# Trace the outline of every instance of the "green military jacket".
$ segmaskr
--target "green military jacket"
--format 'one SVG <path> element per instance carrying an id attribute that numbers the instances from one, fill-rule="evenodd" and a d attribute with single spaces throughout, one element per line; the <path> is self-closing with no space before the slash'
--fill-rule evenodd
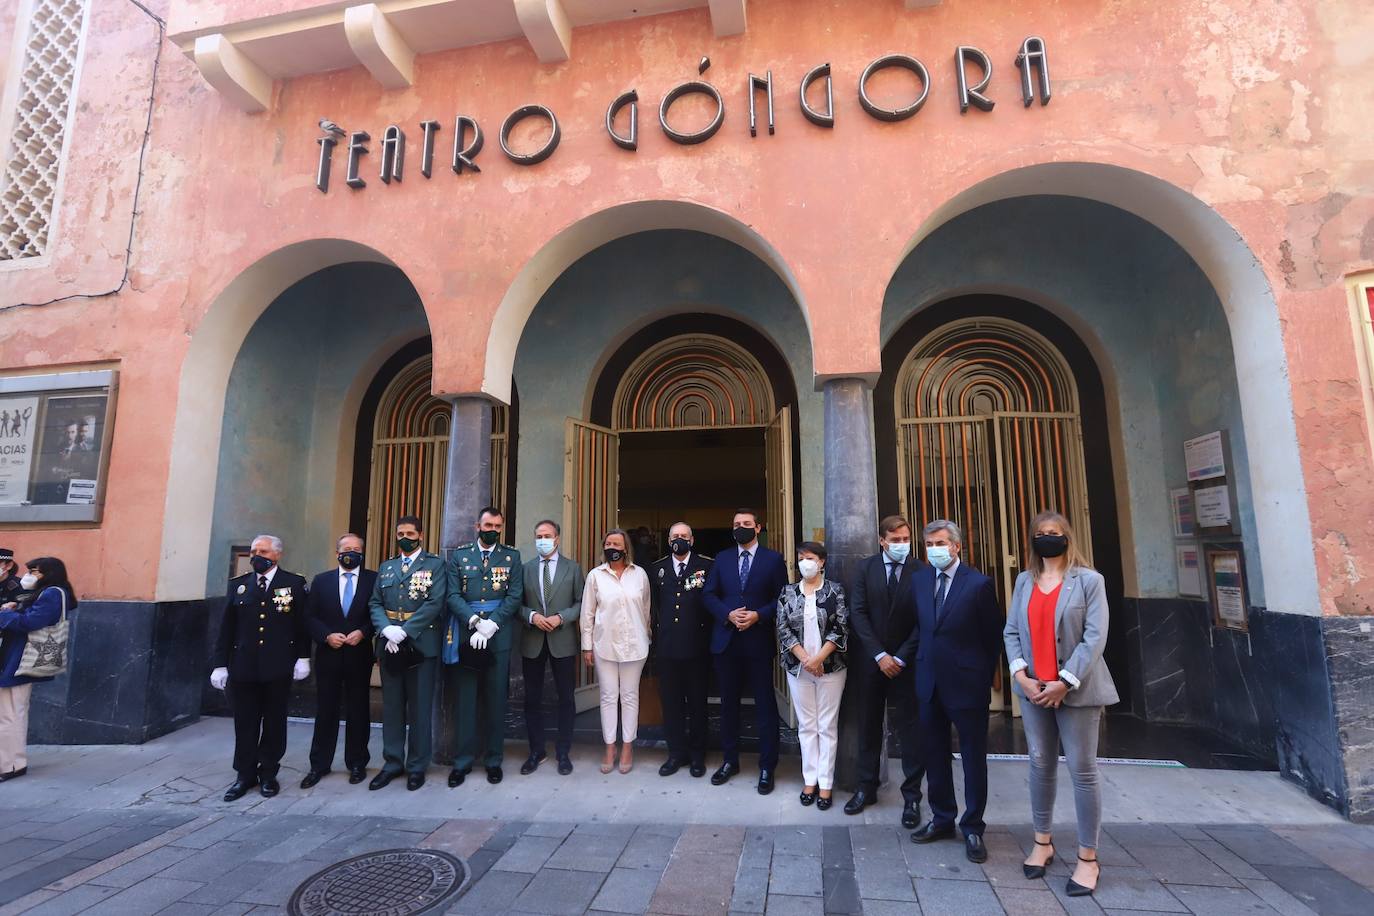
<path id="1" fill-rule="evenodd" d="M 378 570 L 376 582 L 369 604 L 370 616 L 379 636 L 383 628 L 392 625 L 400 625 L 425 657 L 437 657 L 440 651 L 441 637 L 446 619 L 444 613 L 448 582 L 443 559 L 433 553 L 421 552 L 412 563 L 408 572 L 403 575 L 401 557 L 385 560 Z"/>
<path id="2" fill-rule="evenodd" d="M 453 550 L 448 559 L 448 611 L 462 623 L 463 632 L 470 632 L 470 621 L 475 613 L 468 602 L 490 600 L 501 600 L 500 607 L 485 616 L 497 623 L 499 630 L 489 643 L 489 648 L 495 651 L 509 651 L 523 598 L 523 570 L 519 551 L 506 545 L 496 544 L 484 565 L 481 547 L 476 543 L 467 543 Z"/>

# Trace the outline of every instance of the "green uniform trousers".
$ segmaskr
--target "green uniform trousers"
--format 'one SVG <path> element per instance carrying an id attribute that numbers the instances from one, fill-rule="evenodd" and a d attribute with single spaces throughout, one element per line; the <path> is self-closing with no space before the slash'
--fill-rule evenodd
<path id="1" fill-rule="evenodd" d="M 481 671 L 455 665 L 457 682 L 456 699 L 456 728 L 457 750 L 453 770 L 469 772 L 481 753 L 486 767 L 496 767 L 502 764 L 508 697 L 510 654 L 509 650 L 492 653 L 492 664 Z M 479 730 L 479 693 L 481 718 Z"/>
<path id="2" fill-rule="evenodd" d="M 383 695 L 383 770 L 394 775 L 403 772 L 424 774 L 432 759 L 432 714 L 438 658 L 425 658 L 421 664 L 401 674 L 391 674 L 382 666 L 381 679 Z"/>

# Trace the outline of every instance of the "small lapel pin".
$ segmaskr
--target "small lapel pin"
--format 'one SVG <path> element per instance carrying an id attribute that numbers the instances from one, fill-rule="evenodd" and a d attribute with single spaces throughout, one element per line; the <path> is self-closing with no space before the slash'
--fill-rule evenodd
<path id="1" fill-rule="evenodd" d="M 246 585 L 241 585 L 237 589 L 237 594 L 244 594 L 246 591 Z"/>

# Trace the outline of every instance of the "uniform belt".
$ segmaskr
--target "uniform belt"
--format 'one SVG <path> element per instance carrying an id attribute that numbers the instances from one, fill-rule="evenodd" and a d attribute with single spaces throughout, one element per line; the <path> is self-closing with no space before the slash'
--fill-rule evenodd
<path id="1" fill-rule="evenodd" d="M 414 612 L 408 612 L 396 610 L 386 610 L 385 613 L 389 620 L 403 622 L 407 621 L 414 616 Z"/>

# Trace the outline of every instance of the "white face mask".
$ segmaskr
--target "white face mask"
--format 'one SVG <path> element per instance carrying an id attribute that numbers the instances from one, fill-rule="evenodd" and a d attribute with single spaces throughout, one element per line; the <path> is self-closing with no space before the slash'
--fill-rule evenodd
<path id="1" fill-rule="evenodd" d="M 535 538 L 535 546 L 539 555 L 546 558 L 550 556 L 554 553 L 556 545 L 555 539 L 549 538 Z"/>
<path id="2" fill-rule="evenodd" d="M 31 590 L 35 587 L 39 580 L 37 576 L 31 573 L 29 573 L 20 578 L 21 587 L 26 590 Z"/>
<path id="3" fill-rule="evenodd" d="M 814 577 L 819 573 L 821 568 L 818 560 L 809 559 L 802 559 L 798 561 L 798 569 L 803 579 L 810 579 Z"/>

